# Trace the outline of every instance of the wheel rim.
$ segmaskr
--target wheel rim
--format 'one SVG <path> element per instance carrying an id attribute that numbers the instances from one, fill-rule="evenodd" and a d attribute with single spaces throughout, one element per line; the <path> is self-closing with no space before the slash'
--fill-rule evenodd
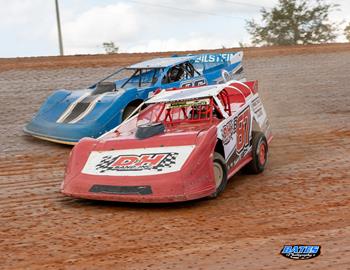
<path id="1" fill-rule="evenodd" d="M 222 181 L 224 173 L 222 166 L 219 163 L 215 162 L 214 163 L 214 172 L 216 187 L 217 188 L 219 187 Z"/>
<path id="2" fill-rule="evenodd" d="M 266 161 L 266 147 L 264 143 L 261 143 L 259 151 L 259 160 L 261 165 L 264 165 Z"/>

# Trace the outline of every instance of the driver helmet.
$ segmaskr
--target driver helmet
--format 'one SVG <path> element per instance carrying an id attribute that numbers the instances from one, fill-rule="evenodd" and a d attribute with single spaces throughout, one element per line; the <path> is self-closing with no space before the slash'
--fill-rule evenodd
<path id="1" fill-rule="evenodd" d="M 173 67 L 170 71 L 169 77 L 171 81 L 176 81 L 179 75 L 180 71 L 181 70 L 177 67 Z"/>

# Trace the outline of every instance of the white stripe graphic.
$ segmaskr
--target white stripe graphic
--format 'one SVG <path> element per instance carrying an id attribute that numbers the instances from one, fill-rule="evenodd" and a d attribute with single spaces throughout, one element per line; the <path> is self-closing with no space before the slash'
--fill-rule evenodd
<path id="1" fill-rule="evenodd" d="M 62 123 L 67 118 L 78 103 L 89 95 L 90 95 L 90 93 L 86 93 L 80 97 L 72 103 L 71 104 L 66 110 L 60 117 L 56 122 L 58 123 Z"/>
<path id="2" fill-rule="evenodd" d="M 72 124 L 76 123 L 82 119 L 92 111 L 96 105 L 96 103 L 104 97 L 104 96 L 109 93 L 105 93 L 98 96 L 91 102 L 86 110 L 77 117 L 69 122 L 71 124 Z"/>

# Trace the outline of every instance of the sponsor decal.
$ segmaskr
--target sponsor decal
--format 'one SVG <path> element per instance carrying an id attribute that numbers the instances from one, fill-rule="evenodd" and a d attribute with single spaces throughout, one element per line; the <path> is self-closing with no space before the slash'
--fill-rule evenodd
<path id="1" fill-rule="evenodd" d="M 282 249 L 280 253 L 283 256 L 290 259 L 299 260 L 311 259 L 316 257 L 320 255 L 321 247 L 322 246 L 316 245 L 285 245 Z"/>
<path id="2" fill-rule="evenodd" d="M 155 175 L 179 171 L 194 148 L 194 145 L 189 145 L 185 146 L 179 146 L 150 148 L 146 148 L 123 150 L 101 151 L 92 151 L 82 171 L 82 173 L 94 175 L 119 176 L 132 176 Z"/>
<path id="3" fill-rule="evenodd" d="M 236 149 L 237 153 L 240 153 L 245 147 L 249 146 L 250 124 L 251 120 L 250 109 L 248 106 L 246 109 L 237 116 L 232 119 L 225 124 L 221 129 L 221 135 L 224 145 L 228 144 L 232 139 L 234 134 L 236 133 Z"/>
<path id="4" fill-rule="evenodd" d="M 224 145 L 226 145 L 232 140 L 233 136 L 233 135 L 236 131 L 236 118 L 234 119 L 232 119 L 225 124 L 222 128 L 221 131 L 222 137 L 222 141 Z"/>
<path id="5" fill-rule="evenodd" d="M 237 164 L 240 160 L 246 156 L 251 147 L 250 143 L 251 123 L 251 113 L 249 105 L 237 116 L 236 116 L 221 127 L 220 134 L 219 138 L 221 138 L 224 145 L 225 155 L 227 162 L 229 168 L 230 168 Z"/>
<path id="6" fill-rule="evenodd" d="M 183 82 L 180 86 L 180 88 L 194 87 L 198 86 L 202 86 L 207 85 L 207 82 L 205 78 L 202 78 L 200 79 L 188 81 Z"/>
<path id="7" fill-rule="evenodd" d="M 244 111 L 239 114 L 235 119 L 236 123 L 236 134 L 237 138 L 236 143 L 236 149 L 237 153 L 239 153 L 243 150 L 247 148 L 249 146 L 250 126 L 251 120 L 250 109 L 248 106 Z"/>
<path id="8" fill-rule="evenodd" d="M 252 105 L 254 113 L 257 116 L 255 117 L 261 118 L 259 117 L 263 116 L 263 111 L 264 113 L 261 101 L 259 97 L 256 98 L 256 99 L 252 101 Z"/>
<path id="9" fill-rule="evenodd" d="M 230 61 L 235 55 L 235 53 L 224 53 L 220 54 L 208 54 L 200 55 L 195 61 L 195 63 L 204 63 L 221 63 Z"/>
<path id="10" fill-rule="evenodd" d="M 157 153 L 153 154 L 129 155 L 122 155 L 116 156 L 108 155 L 104 156 L 101 160 L 96 166 L 96 170 L 102 173 L 108 171 L 133 171 L 154 170 L 161 171 L 166 167 L 170 168 L 175 163 L 178 153 Z"/>
<path id="11" fill-rule="evenodd" d="M 210 101 L 210 99 L 200 99 L 198 100 L 190 100 L 180 101 L 176 102 L 168 103 L 166 107 L 168 109 L 176 108 L 193 107 L 200 106 L 209 105 Z"/>
<path id="12" fill-rule="evenodd" d="M 255 118 L 262 132 L 265 134 L 266 138 L 269 138 L 270 136 L 271 131 L 270 128 L 270 124 L 267 117 L 264 107 L 259 97 L 258 97 L 252 101 L 252 109 L 255 116 Z"/>

